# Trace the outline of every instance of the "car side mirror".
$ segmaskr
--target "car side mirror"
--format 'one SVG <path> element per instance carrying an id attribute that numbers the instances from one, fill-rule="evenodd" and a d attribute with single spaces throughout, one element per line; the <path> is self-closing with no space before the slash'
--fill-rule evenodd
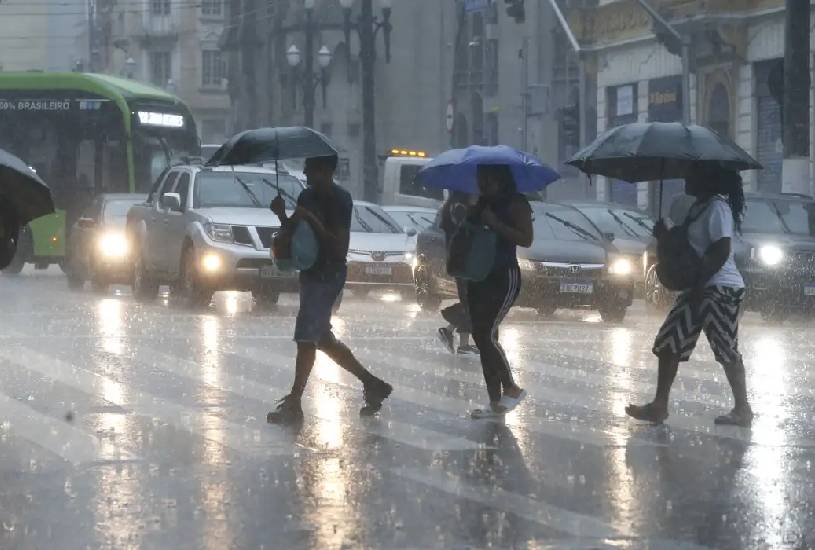
<path id="1" fill-rule="evenodd" d="M 166 193 L 161 196 L 160 202 L 160 206 L 166 210 L 180 212 L 181 210 L 181 205 L 180 194 L 176 193 Z"/>
<path id="2" fill-rule="evenodd" d="M 418 231 L 414 228 L 410 228 L 408 229 L 407 229 L 406 233 L 408 237 L 413 237 L 417 235 L 418 233 Z"/>
<path id="3" fill-rule="evenodd" d="M 82 217 L 77 220 L 77 224 L 79 228 L 86 229 L 90 229 L 96 226 L 96 221 L 92 218 L 86 217 Z"/>
<path id="4" fill-rule="evenodd" d="M 615 234 L 611 232 L 609 232 L 603 234 L 604 239 L 610 242 L 613 242 L 615 239 Z"/>

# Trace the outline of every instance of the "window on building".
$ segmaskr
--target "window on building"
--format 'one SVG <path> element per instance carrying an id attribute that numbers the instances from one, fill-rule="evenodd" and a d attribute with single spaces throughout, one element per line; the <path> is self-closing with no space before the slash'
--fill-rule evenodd
<path id="1" fill-rule="evenodd" d="M 202 86 L 209 87 L 215 86 L 219 87 L 222 85 L 222 81 L 226 76 L 226 67 L 220 50 L 203 50 L 202 55 Z"/>
<path id="2" fill-rule="evenodd" d="M 171 4 L 170 0 L 151 0 L 151 15 L 169 15 L 170 13 Z"/>
<path id="3" fill-rule="evenodd" d="M 202 14 L 206 16 L 223 16 L 223 0 L 202 0 L 201 4 Z"/>
<path id="4" fill-rule="evenodd" d="M 155 51 L 150 53 L 150 66 L 151 82 L 156 85 L 161 87 L 165 87 L 172 76 L 171 65 L 171 53 L 167 51 Z"/>

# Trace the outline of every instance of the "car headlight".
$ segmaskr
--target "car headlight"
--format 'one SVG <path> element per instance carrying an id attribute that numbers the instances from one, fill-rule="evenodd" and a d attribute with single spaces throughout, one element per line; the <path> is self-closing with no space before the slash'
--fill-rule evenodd
<path id="1" fill-rule="evenodd" d="M 112 233 L 104 233 L 98 241 L 98 246 L 99 250 L 104 257 L 111 258 L 122 258 L 128 254 L 129 244 L 125 235 L 121 233 Z"/>
<path id="2" fill-rule="evenodd" d="M 209 237 L 214 241 L 230 243 L 234 241 L 234 237 L 231 225 L 210 223 L 206 225 L 206 231 Z"/>
<path id="3" fill-rule="evenodd" d="M 203 255 L 200 261 L 201 269 L 206 273 L 214 273 L 220 270 L 222 266 L 222 260 L 220 256 L 215 253 L 210 252 Z"/>
<path id="4" fill-rule="evenodd" d="M 631 274 L 633 270 L 632 262 L 626 258 L 616 258 L 611 261 L 609 268 L 609 273 L 615 275 L 622 276 L 626 276 Z"/>
<path id="5" fill-rule="evenodd" d="M 412 252 L 406 252 L 404 256 L 405 258 L 406 263 L 410 264 L 411 263 L 412 263 L 415 257 L 415 254 Z"/>
<path id="6" fill-rule="evenodd" d="M 774 245 L 765 245 L 758 248 L 758 258 L 764 265 L 772 267 L 778 265 L 784 258 L 784 253 L 782 249 Z"/>

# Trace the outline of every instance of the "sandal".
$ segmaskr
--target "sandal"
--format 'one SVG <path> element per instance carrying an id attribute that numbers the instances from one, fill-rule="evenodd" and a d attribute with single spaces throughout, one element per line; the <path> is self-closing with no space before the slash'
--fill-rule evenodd
<path id="1" fill-rule="evenodd" d="M 751 409 L 738 410 L 734 408 L 732 411 L 725 415 L 717 416 L 714 420 L 715 425 L 729 425 L 747 428 L 751 426 L 754 415 Z"/>
<path id="2" fill-rule="evenodd" d="M 637 420 L 646 421 L 658 425 L 663 423 L 669 416 L 667 410 L 660 409 L 653 405 L 653 402 L 642 406 L 636 405 L 628 405 L 625 409 L 626 414 Z"/>

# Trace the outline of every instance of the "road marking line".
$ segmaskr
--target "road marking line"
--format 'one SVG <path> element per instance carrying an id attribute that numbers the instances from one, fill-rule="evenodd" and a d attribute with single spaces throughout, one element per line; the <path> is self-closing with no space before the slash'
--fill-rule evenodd
<path id="1" fill-rule="evenodd" d="M 244 453 L 257 456 L 290 455 L 293 451 L 292 444 L 281 440 L 259 426 L 252 428 L 242 424 L 236 424 L 210 414 L 203 410 L 194 410 L 138 390 L 125 392 L 127 396 L 117 396 L 118 391 L 105 391 L 105 387 L 120 389 L 122 384 L 113 379 L 26 348 L 19 348 L 13 351 L 7 348 L 0 350 L 0 357 L 11 363 L 43 375 L 86 394 L 103 397 L 106 401 L 130 410 L 136 415 L 157 418 L 192 434 Z"/>
<path id="2" fill-rule="evenodd" d="M 111 442 L 105 441 L 70 424 L 63 420 L 46 415 L 3 393 L 0 393 L 0 417 L 9 423 L 9 429 L 14 435 L 45 449 L 76 466 L 88 463 L 128 460 L 139 460 L 139 457 L 123 449 Z"/>
<path id="3" fill-rule="evenodd" d="M 219 372 L 217 381 L 204 379 L 201 374 L 199 365 L 189 360 L 153 349 L 141 349 L 136 351 L 137 361 L 151 364 L 157 368 L 184 378 L 212 387 L 261 402 L 272 403 L 290 388 L 281 384 L 260 383 L 224 369 Z M 388 419 L 388 428 L 374 423 L 363 423 L 349 428 L 389 439 L 413 447 L 430 451 L 469 450 L 484 449 L 484 445 L 463 438 L 394 420 Z M 309 415 L 326 420 L 337 421 L 337 417 L 320 413 L 311 397 L 304 395 L 303 400 L 304 409 Z M 287 362 L 293 362 L 293 358 L 264 353 L 264 357 L 272 359 L 283 359 Z M 341 383 L 330 383 L 345 392 L 351 386 Z"/>

